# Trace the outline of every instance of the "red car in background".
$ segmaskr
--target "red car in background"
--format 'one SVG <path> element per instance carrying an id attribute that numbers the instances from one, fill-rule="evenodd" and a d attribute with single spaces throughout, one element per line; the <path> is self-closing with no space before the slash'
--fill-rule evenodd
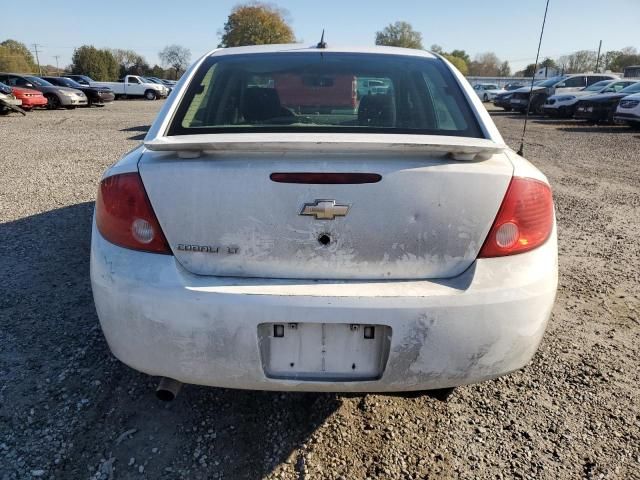
<path id="1" fill-rule="evenodd" d="M 276 74 L 273 77 L 274 86 L 277 91 L 283 106 L 291 108 L 300 113 L 310 113 L 318 111 L 329 113 L 335 109 L 355 109 L 357 105 L 357 83 L 354 75 L 336 75 L 330 76 L 308 75 Z"/>
<path id="2" fill-rule="evenodd" d="M 35 107 L 45 107 L 48 102 L 46 98 L 41 92 L 36 90 L 32 89 L 17 87 L 11 87 L 14 95 L 16 98 L 22 100 L 21 108 L 25 110 L 30 110 Z"/>

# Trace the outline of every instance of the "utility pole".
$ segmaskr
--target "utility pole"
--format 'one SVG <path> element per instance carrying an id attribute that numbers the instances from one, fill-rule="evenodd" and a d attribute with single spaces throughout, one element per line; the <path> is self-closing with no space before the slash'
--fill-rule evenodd
<path id="1" fill-rule="evenodd" d="M 597 57 L 596 67 L 595 72 L 598 73 L 599 71 L 599 66 L 600 58 L 601 54 L 602 40 L 600 40 L 599 45 Z"/>
<path id="2" fill-rule="evenodd" d="M 61 76 L 60 75 L 58 64 L 59 55 L 54 55 L 54 57 L 56 61 L 56 72 L 57 76 Z"/>
<path id="3" fill-rule="evenodd" d="M 38 47 L 42 47 L 43 46 L 36 43 L 34 43 L 33 45 L 32 43 L 36 57 L 36 59 L 38 67 L 39 75 L 42 75 L 42 72 L 39 60 L 38 51 Z"/>

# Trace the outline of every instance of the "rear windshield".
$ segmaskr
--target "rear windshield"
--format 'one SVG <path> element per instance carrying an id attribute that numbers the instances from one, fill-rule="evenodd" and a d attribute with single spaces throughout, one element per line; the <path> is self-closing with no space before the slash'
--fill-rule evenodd
<path id="1" fill-rule="evenodd" d="M 168 135 L 180 135 L 205 133 L 310 131 L 315 132 L 406 133 L 462 136 L 482 138 L 482 133 L 465 96 L 454 77 L 440 59 L 380 54 L 308 53 L 249 54 L 214 57 L 207 59 L 196 73 L 171 123 Z"/>

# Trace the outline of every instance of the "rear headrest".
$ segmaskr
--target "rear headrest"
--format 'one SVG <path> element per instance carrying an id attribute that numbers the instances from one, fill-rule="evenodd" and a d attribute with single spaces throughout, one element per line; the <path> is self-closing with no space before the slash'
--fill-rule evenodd
<path id="1" fill-rule="evenodd" d="M 252 122 L 257 121 L 261 121 L 280 116 L 282 110 L 279 96 L 277 90 L 274 88 L 248 87 L 245 91 L 242 113 L 246 121 Z"/>
<path id="2" fill-rule="evenodd" d="M 358 124 L 362 126 L 395 127 L 396 113 L 394 97 L 388 94 L 381 94 L 379 95 L 367 95 L 363 96 L 360 102 L 358 110 Z"/>

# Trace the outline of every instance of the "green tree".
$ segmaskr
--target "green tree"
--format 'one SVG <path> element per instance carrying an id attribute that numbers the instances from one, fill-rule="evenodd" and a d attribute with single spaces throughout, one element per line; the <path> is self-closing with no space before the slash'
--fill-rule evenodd
<path id="1" fill-rule="evenodd" d="M 388 25 L 381 31 L 376 32 L 376 45 L 392 46 L 416 49 L 423 49 L 421 33 L 414 30 L 412 26 L 408 22 L 398 21 Z"/>
<path id="2" fill-rule="evenodd" d="M 431 45 L 430 49 L 433 53 L 442 54 L 440 55 L 445 54 L 444 50 L 441 46 L 437 44 L 433 44 L 434 45 Z"/>
<path id="3" fill-rule="evenodd" d="M 190 50 L 179 45 L 174 44 L 166 47 L 159 53 L 159 57 L 163 64 L 166 66 L 174 69 L 174 77 L 176 80 L 179 76 L 180 72 L 184 72 L 189 65 L 191 54 Z"/>
<path id="4" fill-rule="evenodd" d="M 635 47 L 627 47 L 619 51 L 614 51 L 606 52 L 601 60 L 600 64 L 603 65 L 605 70 L 609 70 L 617 72 L 622 72 L 626 66 L 640 65 L 640 55 Z"/>
<path id="5" fill-rule="evenodd" d="M 167 73 L 163 68 L 156 64 L 151 68 L 150 68 L 149 72 L 150 76 L 161 78 L 166 78 L 164 77 L 168 74 Z"/>
<path id="6" fill-rule="evenodd" d="M 11 39 L 8 39 L 0 43 L 0 71 L 4 71 L 24 73 L 29 73 L 37 71 L 37 67 L 34 60 L 33 56 L 29 50 L 24 44 Z"/>
<path id="7" fill-rule="evenodd" d="M 218 47 L 234 47 L 238 46 L 289 43 L 295 42 L 294 34 L 286 19 L 286 11 L 267 4 L 257 2 L 237 6 L 231 11 L 221 33 L 221 41 Z"/>
<path id="8" fill-rule="evenodd" d="M 536 71 L 536 65 L 534 64 L 530 64 L 526 66 L 526 67 L 522 72 L 522 76 L 527 77 L 532 77 L 535 75 Z"/>
<path id="9" fill-rule="evenodd" d="M 149 72 L 150 68 L 144 57 L 132 50 L 118 49 L 111 49 L 110 51 L 119 65 L 119 76 L 122 77 L 126 75 L 145 75 Z"/>
<path id="10" fill-rule="evenodd" d="M 467 65 L 471 64 L 471 59 L 465 50 L 454 50 L 449 54 L 452 56 L 460 58 L 464 60 Z"/>
<path id="11" fill-rule="evenodd" d="M 72 64 L 71 69 L 73 74 L 81 74 L 86 75 L 98 81 L 112 81 L 118 78 L 120 66 L 111 52 L 105 49 L 98 49 L 89 45 L 84 45 L 75 49 L 72 58 Z"/>
<path id="12" fill-rule="evenodd" d="M 443 56 L 445 58 L 451 63 L 459 70 L 461 74 L 466 76 L 469 72 L 469 68 L 467 63 L 460 57 L 449 54 L 444 53 Z"/>

